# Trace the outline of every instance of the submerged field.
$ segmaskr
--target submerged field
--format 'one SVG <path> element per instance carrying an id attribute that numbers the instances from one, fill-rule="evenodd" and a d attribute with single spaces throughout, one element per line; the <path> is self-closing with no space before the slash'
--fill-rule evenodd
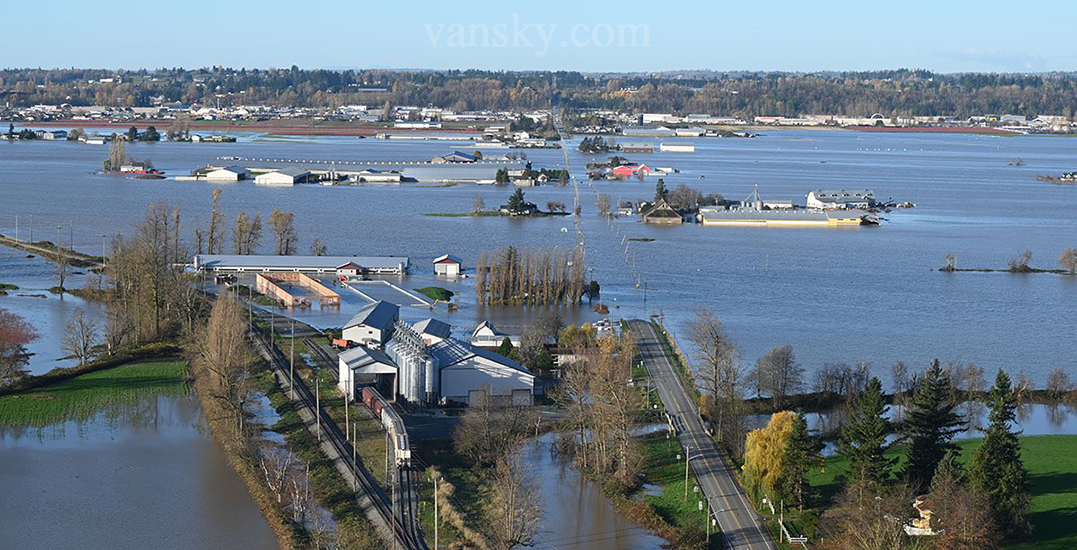
<path id="1" fill-rule="evenodd" d="M 136 402 L 137 398 L 148 393 L 179 393 L 185 391 L 186 362 L 176 359 L 168 359 L 131 363 L 78 376 L 28 391 L 0 396 L 0 425 L 19 425 L 42 426 L 66 420 L 80 420 L 88 418 L 102 409 L 113 405 L 120 406 Z"/>

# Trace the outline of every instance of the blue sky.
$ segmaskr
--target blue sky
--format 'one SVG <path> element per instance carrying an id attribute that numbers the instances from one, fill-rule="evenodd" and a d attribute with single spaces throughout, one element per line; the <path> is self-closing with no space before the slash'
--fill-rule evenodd
<path id="1" fill-rule="evenodd" d="M 100 0 L 90 2 L 42 0 L 4 3 L 5 48 L 0 49 L 0 67 L 63 67 L 132 68 L 225 66 L 329 68 L 552 69 L 591 71 L 646 71 L 684 69 L 809 71 L 925 68 L 942 72 L 1077 71 L 1077 46 L 1067 30 L 1077 16 L 1077 2 L 1026 0 L 1017 4 L 991 0 L 817 1 L 603 2 L 546 0 L 541 2 L 424 2 L 341 0 L 295 2 L 239 0 L 182 1 L 159 7 L 157 2 Z"/>

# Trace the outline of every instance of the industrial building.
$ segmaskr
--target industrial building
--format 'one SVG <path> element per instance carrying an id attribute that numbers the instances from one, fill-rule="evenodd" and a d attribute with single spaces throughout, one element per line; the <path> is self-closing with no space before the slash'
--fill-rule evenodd
<path id="1" fill-rule="evenodd" d="M 405 275 L 410 266 L 409 259 L 405 257 L 320 256 L 237 255 L 219 255 L 201 254 L 194 256 L 193 266 L 196 271 L 211 273 L 276 272 L 293 272 L 342 276 L 371 275 Z"/>
<path id="2" fill-rule="evenodd" d="M 458 277 L 462 269 L 462 264 L 461 260 L 451 255 L 446 254 L 438 257 L 433 260 L 435 275 L 449 277 Z"/>
<path id="3" fill-rule="evenodd" d="M 420 407 L 455 404 L 470 404 L 486 396 L 497 402 L 505 404 L 531 405 L 534 391 L 534 375 L 519 363 L 495 353 L 451 337 L 451 327 L 443 322 L 430 319 L 411 325 L 399 320 L 398 306 L 380 301 L 374 309 L 388 308 L 375 316 L 382 338 L 389 334 L 380 351 L 367 346 L 360 346 L 339 354 L 339 378 L 342 391 L 353 398 L 357 393 L 356 386 L 362 384 L 374 384 L 387 389 L 386 395 L 396 395 L 397 401 Z M 371 322 L 371 315 L 366 315 L 362 324 Z M 391 318 L 391 327 L 385 324 Z"/>
<path id="4" fill-rule="evenodd" d="M 290 167 L 272 171 L 258 175 L 254 179 L 255 184 L 259 185 L 282 186 L 292 186 L 298 183 L 306 183 L 311 181 L 311 171 L 296 167 Z"/>
<path id="5" fill-rule="evenodd" d="M 820 209 L 859 209 L 870 208 L 875 205 L 875 193 L 870 189 L 849 190 L 840 189 L 836 190 L 814 190 L 808 193 L 806 201 L 807 208 Z"/>

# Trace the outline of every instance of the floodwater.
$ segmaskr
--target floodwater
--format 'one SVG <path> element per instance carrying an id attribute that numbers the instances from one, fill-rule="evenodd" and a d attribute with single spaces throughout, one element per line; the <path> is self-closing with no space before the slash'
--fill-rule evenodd
<path id="1" fill-rule="evenodd" d="M 647 530 L 628 521 L 618 514 L 599 486 L 583 478 L 580 473 L 551 452 L 551 446 L 559 434 L 549 433 L 528 442 L 521 452 L 521 459 L 538 484 L 536 498 L 545 513 L 535 547 L 543 549 L 591 549 L 600 550 L 660 548 L 666 541 L 650 534 Z"/>
<path id="2" fill-rule="evenodd" d="M 0 514 L 5 528 L 0 529 L 0 548 L 155 548 L 160 549 L 277 548 L 276 540 L 247 491 L 243 481 L 231 470 L 217 445 L 208 438 L 201 411 L 194 396 L 158 396 L 141 397 L 137 405 L 102 411 L 96 418 L 83 422 L 68 421 L 41 428 L 0 428 Z"/>
<path id="3" fill-rule="evenodd" d="M 1055 366 L 1076 370 L 1072 347 L 1077 338 L 1077 323 L 1068 322 L 1077 304 L 1077 278 L 1050 274 L 965 273 L 947 274 L 934 271 L 952 251 L 961 267 L 1004 267 L 1017 252 L 1031 250 L 1035 267 L 1055 267 L 1060 251 L 1077 243 L 1077 187 L 1039 183 L 1034 175 L 1071 171 L 1077 140 L 1054 137 L 864 133 L 848 131 L 773 131 L 754 139 L 695 139 L 696 153 L 630 154 L 630 159 L 681 171 L 665 177 L 667 188 L 683 183 L 739 200 L 757 183 L 764 198 L 803 200 L 811 188 L 874 188 L 877 197 L 916 202 L 918 208 L 892 212 L 881 227 L 809 229 L 648 226 L 628 217 L 608 223 L 595 214 L 595 194 L 585 180 L 580 186 L 581 224 L 589 271 L 599 281 L 614 318 L 662 313 L 676 336 L 682 333 L 695 307 L 714 309 L 751 364 L 773 346 L 790 344 L 809 374 L 829 362 L 870 362 L 885 382 L 896 359 L 922 369 L 934 358 L 1023 371 L 1040 386 Z M 31 212 L 38 236 L 73 221 L 76 248 L 97 254 L 103 233 L 130 232 L 149 202 L 163 200 L 181 207 L 187 228 L 207 225 L 212 189 L 223 189 L 222 207 L 230 221 L 239 210 L 260 211 L 264 219 L 275 206 L 294 212 L 301 252 L 317 237 L 335 254 L 410 256 L 415 273 L 400 284 L 409 291 L 433 283 L 431 259 L 448 252 L 463 258 L 469 275 L 480 252 L 506 246 L 571 248 L 577 241 L 572 217 L 536 219 L 425 217 L 423 212 L 467 212 L 479 193 L 489 208 L 504 203 L 512 190 L 487 186 L 390 186 L 265 188 L 246 181 L 233 184 L 140 180 L 96 173 L 108 148 L 75 143 L 13 142 L 0 144 L 0 232 L 13 233 L 17 214 L 23 237 Z M 221 156 L 354 160 L 422 160 L 457 149 L 469 150 L 465 142 L 412 142 L 348 138 L 267 139 L 248 134 L 235 144 L 139 143 L 127 146 L 134 158 L 149 158 L 170 175 L 184 174 Z M 470 279 L 438 286 L 459 290 L 460 311 L 449 314 L 439 305 L 434 316 L 447 317 L 458 335 L 468 333 L 480 319 L 499 315 L 476 305 Z M 653 197 L 654 177 L 646 181 L 596 182 L 593 187 L 616 201 Z M 529 201 L 573 203 L 573 188 L 546 186 L 524 190 Z M 560 150 L 527 150 L 534 167 L 558 168 L 564 161 Z M 506 324 L 524 325 L 529 312 L 510 307 L 501 317 Z M 582 178 L 588 156 L 569 151 L 574 175 Z M 429 315 L 420 308 L 409 307 L 405 317 Z M 644 284 L 635 286 L 633 263 Z M 579 319 L 595 318 L 582 307 Z M 654 242 L 630 242 L 630 238 L 653 238 Z M 346 304 L 336 318 L 353 313 Z M 1023 166 L 1007 165 L 1019 157 Z"/>
<path id="4" fill-rule="evenodd" d="M 32 354 L 28 368 L 29 373 L 37 375 L 42 374 L 54 368 L 75 366 L 77 360 L 65 358 L 70 354 L 62 350 L 66 325 L 77 308 L 82 308 L 87 319 L 93 320 L 103 327 L 104 312 L 101 303 L 89 302 L 68 294 L 62 296 L 50 293 L 47 289 L 58 284 L 53 264 L 39 257 L 27 258 L 28 253 L 0 245 L 0 283 L 16 284 L 20 290 L 8 291 L 8 296 L 0 296 L 0 307 L 17 313 L 35 328 L 39 338 L 27 346 L 27 351 Z M 78 274 L 70 275 L 65 287 L 78 288 L 85 286 L 85 277 L 82 270 L 75 270 Z"/>

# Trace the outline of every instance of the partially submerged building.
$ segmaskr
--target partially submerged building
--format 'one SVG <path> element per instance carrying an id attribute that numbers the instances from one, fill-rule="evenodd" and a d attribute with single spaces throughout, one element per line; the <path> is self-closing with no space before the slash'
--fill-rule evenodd
<path id="1" fill-rule="evenodd" d="M 279 272 L 293 272 L 340 276 L 373 275 L 405 275 L 410 266 L 409 259 L 404 257 L 324 256 L 243 255 L 231 255 L 201 254 L 194 256 L 193 265 L 195 270 L 208 273 Z"/>
<path id="2" fill-rule="evenodd" d="M 256 185 L 285 186 L 293 186 L 299 183 L 306 183 L 312 181 L 312 175 L 310 171 L 299 167 L 288 167 L 281 169 L 275 170 L 255 176 L 254 181 Z"/>
<path id="3" fill-rule="evenodd" d="M 458 277 L 462 269 L 462 263 L 460 259 L 448 254 L 446 254 L 434 259 L 433 263 L 435 275 L 450 277 Z"/>
<path id="4" fill-rule="evenodd" d="M 807 208 L 814 209 L 864 209 L 873 207 L 875 203 L 875 195 L 872 189 L 864 189 L 852 190 L 838 189 L 836 190 L 813 190 L 808 193 L 806 201 Z"/>

